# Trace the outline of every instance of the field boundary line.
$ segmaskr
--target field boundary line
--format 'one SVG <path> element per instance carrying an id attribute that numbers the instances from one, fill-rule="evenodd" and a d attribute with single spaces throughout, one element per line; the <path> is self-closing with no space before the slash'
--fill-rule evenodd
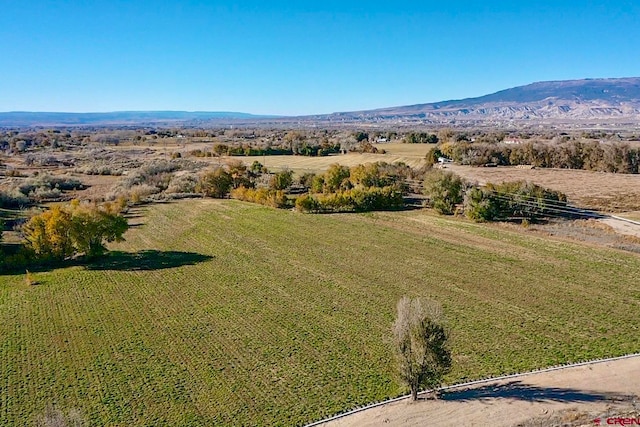
<path id="1" fill-rule="evenodd" d="M 446 386 L 441 387 L 436 390 L 442 391 L 482 384 L 490 383 L 507 379 L 516 378 L 534 374 L 550 372 L 571 368 L 628 359 L 636 357 L 640 357 L 640 353 L 634 353 L 615 357 L 600 359 L 596 359 L 564 365 L 559 365 L 542 369 L 519 373 L 505 375 Z M 383 401 L 374 403 L 358 408 L 353 409 L 343 413 L 335 415 L 325 419 L 306 424 L 305 427 L 314 427 L 319 426 L 325 423 L 333 421 L 371 409 L 408 399 L 412 396 L 410 394 Z M 425 390 L 418 393 L 420 396 L 431 392 L 434 390 Z"/>

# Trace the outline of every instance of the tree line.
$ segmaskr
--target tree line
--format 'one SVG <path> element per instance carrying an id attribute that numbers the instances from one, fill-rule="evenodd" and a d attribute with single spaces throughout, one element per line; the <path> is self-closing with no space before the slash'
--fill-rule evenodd
<path id="1" fill-rule="evenodd" d="M 297 197 L 295 205 L 297 210 L 301 212 L 317 213 L 340 212 L 360 212 L 376 210 L 389 210 L 402 208 L 404 204 L 403 194 L 407 191 L 405 179 L 412 174 L 411 168 L 403 164 L 389 164 L 381 162 L 355 166 L 351 168 L 334 164 L 325 173 L 305 177 L 308 183 L 308 193 Z"/>
<path id="2" fill-rule="evenodd" d="M 400 209 L 404 206 L 403 196 L 407 190 L 405 180 L 416 172 L 404 164 L 389 164 L 381 162 L 355 166 L 351 168 L 337 164 L 331 165 L 327 171 L 321 174 L 307 173 L 294 179 L 293 172 L 288 170 L 271 174 L 256 160 L 250 168 L 237 162 L 205 172 L 200 178 L 195 190 L 205 196 L 219 198 L 230 196 L 237 199 L 266 205 L 279 208 L 295 207 L 298 211 L 312 213 L 347 212 L 361 212 L 375 210 Z M 291 194 L 295 186 L 296 194 Z"/>
<path id="3" fill-rule="evenodd" d="M 477 166 L 488 165 L 509 166 L 526 165 L 547 168 L 581 169 L 595 171 L 637 174 L 640 170 L 640 148 L 632 146 L 626 143 L 602 142 L 595 141 L 585 142 L 572 140 L 558 143 L 531 142 L 512 144 L 494 144 L 462 142 L 446 143 L 431 148 L 427 155 L 427 162 L 431 164 L 436 163 L 441 156 L 451 159 L 460 164 Z"/>
<path id="4" fill-rule="evenodd" d="M 424 191 L 429 199 L 428 204 L 441 214 L 450 215 L 462 211 L 467 217 L 476 221 L 492 221 L 516 219 L 534 221 L 549 216 L 555 216 L 559 213 L 569 213 L 566 195 L 560 192 L 542 187 L 535 184 L 523 181 L 507 182 L 496 184 L 489 183 L 483 186 L 472 185 L 450 171 L 432 170 L 426 176 L 424 182 Z"/>

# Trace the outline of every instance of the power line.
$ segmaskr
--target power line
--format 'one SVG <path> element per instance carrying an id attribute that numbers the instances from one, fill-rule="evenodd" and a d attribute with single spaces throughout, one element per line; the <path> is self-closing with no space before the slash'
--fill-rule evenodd
<path id="1" fill-rule="evenodd" d="M 549 204 L 554 205 L 561 207 L 566 207 L 568 203 L 561 201 L 557 200 L 543 197 L 539 197 L 531 195 L 524 194 L 512 192 L 501 192 L 494 189 L 485 188 L 483 189 L 493 193 L 501 195 L 508 195 L 516 197 L 523 197 L 531 199 L 531 201 L 535 201 L 542 200 Z"/>
<path id="2" fill-rule="evenodd" d="M 599 214 L 593 212 L 588 210 L 576 207 L 569 206 L 566 202 L 558 201 L 558 200 L 541 197 L 532 196 L 524 194 L 510 192 L 501 193 L 496 190 L 486 189 L 497 195 L 509 196 L 513 196 L 515 198 L 523 198 L 521 197 L 532 199 L 530 200 L 519 201 L 517 200 L 511 200 L 519 203 L 529 202 L 534 203 L 538 203 L 539 200 L 543 200 L 547 204 L 552 206 L 550 207 L 544 207 L 547 209 L 556 208 L 564 210 L 570 210 L 573 212 L 581 211 L 586 215 L 599 216 Z"/>
<path id="3" fill-rule="evenodd" d="M 575 208 L 568 207 L 564 208 L 543 206 L 533 201 L 522 201 L 515 200 L 507 196 L 497 194 L 493 196 L 503 201 L 515 203 L 526 207 L 538 209 L 545 213 L 550 213 L 557 212 L 556 217 L 563 217 L 568 215 L 589 217 L 590 218 L 596 218 L 600 216 L 600 215 L 586 211 Z"/>
<path id="4" fill-rule="evenodd" d="M 514 203 L 526 207 L 539 209 L 550 216 L 565 217 L 569 215 L 574 216 L 580 216 L 590 218 L 597 218 L 602 216 L 600 214 L 580 208 L 570 206 L 565 202 L 545 197 L 539 197 L 525 194 L 510 192 L 501 192 L 497 190 L 485 187 L 474 187 L 492 193 L 494 197 L 504 201 Z"/>

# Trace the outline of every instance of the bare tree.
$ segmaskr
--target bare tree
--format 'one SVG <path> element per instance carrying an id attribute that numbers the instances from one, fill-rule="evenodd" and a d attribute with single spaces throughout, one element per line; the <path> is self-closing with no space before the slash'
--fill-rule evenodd
<path id="1" fill-rule="evenodd" d="M 46 408 L 44 413 L 37 419 L 36 424 L 37 427 L 83 427 L 85 424 L 84 420 L 80 411 L 74 408 L 70 409 L 66 415 L 61 409 L 49 404 Z"/>
<path id="2" fill-rule="evenodd" d="M 435 303 L 404 297 L 397 304 L 397 317 L 393 326 L 393 334 L 398 366 L 398 370 L 401 380 L 409 386 L 412 400 L 416 401 L 418 392 L 422 386 L 434 390 L 441 384 L 443 375 L 450 371 L 451 363 L 451 353 L 447 345 L 449 334 L 441 323 L 442 313 L 440 306 Z"/>

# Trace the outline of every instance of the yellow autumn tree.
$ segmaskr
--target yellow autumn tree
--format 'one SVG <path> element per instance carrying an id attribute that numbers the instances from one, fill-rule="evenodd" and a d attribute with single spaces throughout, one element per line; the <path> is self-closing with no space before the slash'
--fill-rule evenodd
<path id="1" fill-rule="evenodd" d="M 26 246 L 32 250 L 37 257 L 44 259 L 62 260 L 72 255 L 74 249 L 70 233 L 71 227 L 71 214 L 57 205 L 53 208 L 33 217 L 24 225 L 23 230 L 26 240 Z"/>
<path id="2" fill-rule="evenodd" d="M 83 204 L 74 201 L 68 207 L 64 208 L 57 206 L 31 218 L 23 227 L 22 231 L 25 238 L 25 245 L 39 260 L 62 260 L 76 254 L 84 254 L 90 258 L 103 254 L 106 250 L 105 243 L 107 242 L 123 240 L 122 236 L 128 228 L 126 219 L 114 211 L 112 206 L 103 207 L 92 204 Z"/>

